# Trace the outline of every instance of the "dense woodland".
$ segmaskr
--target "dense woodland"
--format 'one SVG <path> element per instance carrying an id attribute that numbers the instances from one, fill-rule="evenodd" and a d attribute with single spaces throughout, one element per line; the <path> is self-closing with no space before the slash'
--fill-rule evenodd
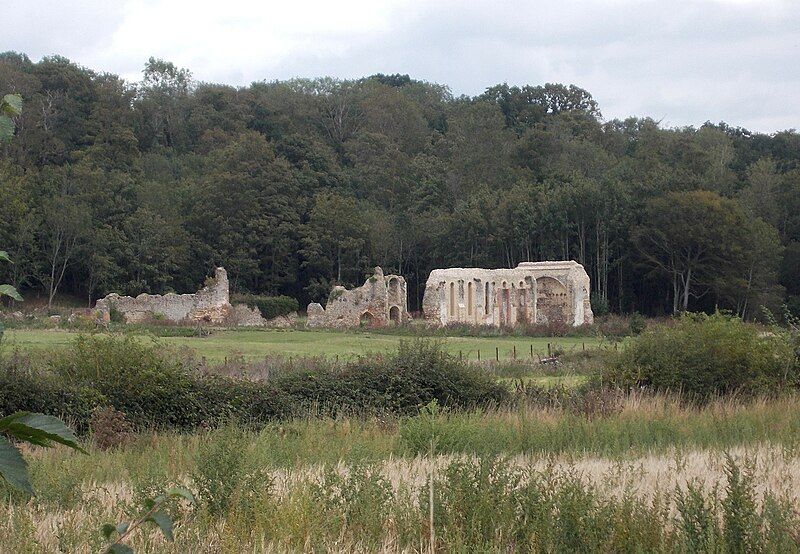
<path id="1" fill-rule="evenodd" d="M 190 72 L 155 58 L 146 62 L 141 82 L 129 83 L 112 74 L 93 72 L 57 55 L 35 63 L 22 53 L 0 53 L 0 94 L 21 93 L 25 104 L 14 139 L 0 146 L 0 245 L 15 261 L 0 268 L 0 282 L 12 283 L 29 296 L 75 295 L 88 304 L 110 291 L 132 294 L 194 291 L 217 264 L 226 267 L 235 291 L 295 296 L 303 302 L 325 298 L 332 283 L 358 284 L 373 265 L 404 275 L 409 282 L 410 308 L 418 309 L 429 270 L 449 266 L 511 267 L 524 260 L 573 259 L 583 264 L 591 277 L 595 309 L 665 315 L 677 311 L 727 309 L 749 318 L 760 317 L 764 305 L 779 314 L 784 303 L 800 313 L 800 135 L 794 131 L 759 134 L 723 123 L 667 130 L 651 119 L 605 120 L 590 93 L 573 85 L 493 86 L 477 97 L 454 97 L 446 86 L 415 80 L 403 75 L 375 75 L 358 80 L 314 79 L 257 82 L 242 88 L 194 81 Z"/>

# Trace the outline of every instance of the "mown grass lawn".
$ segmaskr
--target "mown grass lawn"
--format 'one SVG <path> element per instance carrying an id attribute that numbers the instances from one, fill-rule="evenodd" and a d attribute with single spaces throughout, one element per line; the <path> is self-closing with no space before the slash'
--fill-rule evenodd
<path id="1" fill-rule="evenodd" d="M 199 357 L 205 357 L 210 361 L 219 361 L 232 356 L 240 356 L 251 360 L 269 355 L 300 356 L 319 356 L 348 358 L 395 350 L 401 340 L 411 340 L 410 336 L 351 331 L 259 329 L 255 330 L 219 330 L 206 337 L 168 337 L 155 339 L 168 344 L 191 348 Z M 600 339 L 593 337 L 536 338 L 532 337 L 438 337 L 432 340 L 440 340 L 448 352 L 466 359 L 477 359 L 479 350 L 482 361 L 494 360 L 498 355 L 501 360 L 513 359 L 515 348 L 517 359 L 530 359 L 533 346 L 534 359 L 547 354 L 549 343 L 553 350 L 557 348 L 566 351 L 596 348 L 603 344 Z M 24 350 L 51 349 L 63 346 L 76 337 L 77 333 L 60 330 L 45 330 L 7 329 L 3 340 L 4 348 Z"/>

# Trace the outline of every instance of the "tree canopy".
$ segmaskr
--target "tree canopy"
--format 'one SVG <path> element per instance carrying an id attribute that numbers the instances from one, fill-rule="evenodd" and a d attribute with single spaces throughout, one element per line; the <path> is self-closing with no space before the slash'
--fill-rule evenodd
<path id="1" fill-rule="evenodd" d="M 454 97 L 447 87 L 401 75 L 379 74 L 351 81 L 328 78 L 257 82 L 243 88 L 195 81 L 190 71 L 163 60 L 148 59 L 140 83 L 89 70 L 57 55 L 33 62 L 22 53 L 0 53 L 0 94 L 5 98 L 0 128 L 16 139 L 0 142 L 0 243 L 16 263 L 0 265 L 0 281 L 51 300 L 59 293 L 80 296 L 88 302 L 113 290 L 129 294 L 194 291 L 216 264 L 227 267 L 234 291 L 295 296 L 302 302 L 324 298 L 332 283 L 355 284 L 376 264 L 408 278 L 411 309 L 419 309 L 427 274 L 434 268 L 452 266 L 510 267 L 527 260 L 575 259 L 591 275 L 594 295 L 616 311 L 656 314 L 725 308 L 746 316 L 758 316 L 762 304 L 776 310 L 783 303 L 800 308 L 800 254 L 800 136 L 794 130 L 762 135 L 723 123 L 668 129 L 648 117 L 606 121 L 591 93 L 572 84 L 494 85 L 476 97 Z M 25 100 L 25 110 L 14 112 L 15 94 Z"/>

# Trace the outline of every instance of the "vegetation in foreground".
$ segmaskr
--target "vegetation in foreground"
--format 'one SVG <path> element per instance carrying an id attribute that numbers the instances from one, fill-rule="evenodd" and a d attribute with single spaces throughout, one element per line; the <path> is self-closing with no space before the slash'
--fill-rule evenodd
<path id="1" fill-rule="evenodd" d="M 429 450 L 417 456 L 404 444 L 402 420 L 394 432 L 383 419 L 308 419 L 255 432 L 232 425 L 191 435 L 145 434 L 114 447 L 91 448 L 88 458 L 62 450 L 30 452 L 32 478 L 40 495 L 31 500 L 7 490 L 0 506 L 0 533 L 9 552 L 69 551 L 95 552 L 105 543 L 99 529 L 106 522 L 132 517 L 144 501 L 178 485 L 196 493 L 197 507 L 184 504 L 170 507 L 176 543 L 170 545 L 155 530 L 130 537 L 136 552 L 341 550 L 348 551 L 482 551 L 597 552 L 620 551 L 677 552 L 796 552 L 800 522 L 795 509 L 800 482 L 800 460 L 795 431 L 772 443 L 769 432 L 755 434 L 756 442 L 728 447 L 715 431 L 716 418 L 746 419 L 764 407 L 729 405 L 710 412 L 675 413 L 686 424 L 704 426 L 709 448 L 695 448 L 673 436 L 660 447 L 638 453 L 622 449 L 613 457 L 594 457 L 574 443 L 559 456 L 534 451 L 525 456 L 481 454 L 438 454 Z M 658 407 L 637 398 L 628 404 L 630 420 L 646 419 Z M 659 430 L 651 421 L 626 430 L 636 438 Z M 566 414 L 551 410 L 538 415 L 540 420 L 558 420 Z M 799 400 L 775 409 L 798 409 Z M 469 428 L 461 425 L 459 431 L 469 443 Z M 507 425 L 515 419 L 511 413 L 505 415 Z"/>
<path id="2" fill-rule="evenodd" d="M 688 316 L 667 326 L 657 326 L 629 342 L 622 352 L 574 354 L 596 377 L 583 387 L 544 389 L 523 379 L 501 382 L 484 370 L 443 352 L 435 341 L 406 342 L 393 354 L 337 364 L 322 360 L 270 370 L 256 365 L 218 367 L 215 375 L 187 364 L 166 347 L 127 336 L 86 336 L 44 357 L 7 356 L 0 398 L 10 412 L 14 402 L 41 403 L 61 416 L 69 412 L 91 448 L 88 459 L 63 450 L 52 452 L 28 449 L 32 483 L 41 494 L 33 499 L 9 489 L 1 491 L 0 528 L 14 552 L 43 550 L 96 551 L 115 537 L 142 552 L 302 550 L 398 551 L 525 551 L 782 552 L 799 550 L 800 524 L 795 507 L 800 486 L 800 396 L 795 389 L 798 366 L 795 332 L 775 330 L 768 334 L 727 315 Z M 131 520 L 171 490 L 198 501 L 165 507 L 177 543 L 170 545 L 155 531 L 128 536 L 109 527 L 107 521 Z M 665 387 L 641 380 L 644 368 L 682 361 Z M 612 377 L 628 378 L 615 388 L 602 386 Z"/>

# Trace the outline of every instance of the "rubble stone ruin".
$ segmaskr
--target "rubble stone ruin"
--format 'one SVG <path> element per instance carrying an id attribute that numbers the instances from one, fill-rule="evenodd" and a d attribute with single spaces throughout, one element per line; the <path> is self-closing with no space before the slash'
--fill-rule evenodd
<path id="1" fill-rule="evenodd" d="M 543 262 L 523 262 L 513 269 L 453 268 L 433 270 L 428 279 L 423 300 L 423 309 L 426 320 L 439 324 L 461 323 L 510 327 L 520 324 L 566 324 L 576 326 L 593 323 L 593 317 L 589 299 L 590 280 L 582 265 L 572 261 L 547 261 Z"/>
<path id="2" fill-rule="evenodd" d="M 146 321 L 154 316 L 160 317 L 172 322 L 196 322 L 203 321 L 217 323 L 222 323 L 229 317 L 232 307 L 229 301 L 229 284 L 227 274 L 224 268 L 218 267 L 215 271 L 214 278 L 208 279 L 205 287 L 193 294 L 180 294 L 170 293 L 163 295 L 140 294 L 136 297 L 122 296 L 112 293 L 97 301 L 96 309 L 110 313 L 112 308 L 123 315 L 126 323 L 134 323 Z"/>
<path id="3" fill-rule="evenodd" d="M 135 297 L 123 296 L 113 293 L 97 301 L 95 309 L 101 313 L 104 320 L 109 321 L 112 308 L 123 315 L 125 323 L 147 322 L 156 316 L 170 322 L 188 324 L 202 322 L 227 325 L 285 327 L 293 324 L 297 314 L 290 314 L 269 320 L 265 320 L 257 308 L 251 308 L 243 304 L 230 305 L 229 284 L 226 270 L 218 266 L 212 278 L 207 279 L 206 285 L 194 294 L 178 294 L 152 295 L 143 293 Z"/>
<path id="4" fill-rule="evenodd" d="M 349 328 L 358 327 L 380 327 L 402 324 L 410 319 L 407 309 L 407 291 L 405 279 L 397 275 L 384 275 L 381 267 L 376 267 L 372 276 L 368 278 L 363 286 L 349 290 L 341 286 L 337 286 L 332 289 L 325 307 L 318 303 L 310 303 L 307 308 L 307 326 L 312 327 Z"/>

